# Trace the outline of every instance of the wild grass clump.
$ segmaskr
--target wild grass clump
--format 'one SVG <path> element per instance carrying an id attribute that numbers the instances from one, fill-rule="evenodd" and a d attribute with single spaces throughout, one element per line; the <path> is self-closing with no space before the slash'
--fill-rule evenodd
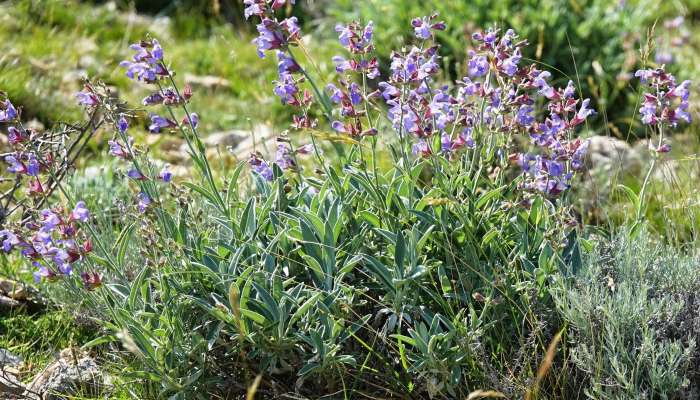
<path id="1" fill-rule="evenodd" d="M 560 87 L 551 83 L 552 72 L 524 62 L 523 50 L 529 45 L 512 30 L 474 30 L 465 77 L 453 84 L 439 81 L 441 57 L 434 35 L 447 27 L 437 14 L 411 20 L 415 39 L 391 54 L 390 74 L 381 75 L 374 46 L 372 21 L 335 27 L 345 54 L 333 58 L 337 78 L 324 84 L 295 17 L 280 19 L 275 12 L 290 5 L 285 1 L 244 0 L 246 18 L 254 19 L 259 34 L 255 42 L 260 57 L 276 57 L 278 76 L 272 90 L 293 114 L 292 125 L 278 136 L 274 155 L 256 151 L 232 170 L 216 171 L 199 136 L 201 115 L 191 105 L 198 92 L 180 82 L 163 44 L 151 36 L 131 45 L 132 56 L 120 64 L 128 77 L 151 89 L 138 108 L 121 101 L 107 84 L 88 80 L 76 99 L 113 135 L 107 143 L 123 185 L 118 189 L 80 190 L 86 186 L 57 184 L 58 197 L 35 189 L 67 169 L 40 150 L 21 122 L 21 110 L 2 98 L 0 120 L 11 127 L 13 152 L 6 159 L 16 180 L 34 190 L 21 199 L 27 206 L 21 218 L 0 231 L 4 249 L 24 257 L 57 300 L 102 325 L 105 334 L 85 346 L 119 343 L 127 352 L 123 380 L 137 379 L 143 383 L 142 397 L 192 398 L 243 394 L 254 381 L 258 392 L 272 398 L 284 395 L 463 398 L 481 390 L 508 397 L 559 395 L 569 388 L 545 376 L 552 369 L 564 319 L 556 311 L 554 278 L 577 273 L 584 266 L 579 236 L 583 232 L 567 197 L 585 165 L 587 142 L 577 136 L 595 114 L 588 99 L 580 99 L 573 80 Z M 663 134 L 686 118 L 689 82 L 680 84 L 661 67 L 639 72 L 658 95 L 645 98 L 645 123 L 654 126 L 659 144 L 649 152 L 660 159 L 668 149 Z M 152 135 L 179 135 L 185 143 L 193 166 L 190 178 L 177 178 L 133 137 L 144 125 Z M 646 183 L 639 192 L 635 233 L 642 228 Z"/>

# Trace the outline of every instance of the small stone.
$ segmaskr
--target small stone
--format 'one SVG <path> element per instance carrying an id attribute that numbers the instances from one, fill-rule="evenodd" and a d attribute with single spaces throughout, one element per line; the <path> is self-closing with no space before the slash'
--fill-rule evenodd
<path id="1" fill-rule="evenodd" d="M 588 159 L 590 163 L 589 167 L 595 172 L 615 173 L 620 171 L 626 174 L 637 174 L 641 168 L 642 162 L 640 155 L 625 141 L 611 137 L 605 136 L 594 136 L 589 139 Z"/>
<path id="2" fill-rule="evenodd" d="M 228 88 L 230 87 L 230 82 L 226 79 L 221 77 L 213 76 L 201 76 L 190 74 L 185 74 L 185 82 L 186 82 L 193 86 L 197 86 L 202 87 L 207 89 Z"/>
<path id="3" fill-rule="evenodd" d="M 45 128 L 44 124 L 40 121 L 36 119 L 33 119 L 24 124 L 25 128 L 29 130 L 33 130 L 38 132 L 42 132 L 46 129 Z"/>
<path id="4" fill-rule="evenodd" d="M 237 147 L 240 143 L 244 141 L 246 137 L 242 131 L 236 130 L 231 131 L 215 132 L 205 137 L 203 141 L 206 147 L 211 148 L 220 148 L 222 149 L 231 147 L 232 148 Z"/>
<path id="5" fill-rule="evenodd" d="M 18 356 L 15 355 L 8 350 L 0 348 L 0 369 L 3 369 L 7 367 L 19 367 L 22 363 L 22 359 Z"/>
<path id="6" fill-rule="evenodd" d="M 26 390 L 26 388 L 17 377 L 15 374 L 0 368 L 0 395 L 2 399 L 14 399 L 27 398 L 22 395 Z"/>
<path id="7" fill-rule="evenodd" d="M 79 392 L 96 396 L 101 394 L 111 387 L 111 378 L 101 370 L 94 359 L 88 356 L 80 354 L 80 350 L 73 350 L 67 349 L 61 352 L 61 358 L 50 365 L 34 378 L 33 382 L 28 386 L 29 390 L 41 394 L 45 400 L 62 399 Z"/>

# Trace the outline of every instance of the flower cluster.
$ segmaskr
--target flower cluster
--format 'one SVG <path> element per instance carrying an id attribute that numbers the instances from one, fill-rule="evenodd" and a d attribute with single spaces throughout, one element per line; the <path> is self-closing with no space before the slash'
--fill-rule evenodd
<path id="1" fill-rule="evenodd" d="M 21 123 L 19 113 L 10 100 L 6 98 L 5 102 L 0 102 L 0 122 L 8 123 L 8 142 L 12 147 L 13 151 L 5 156 L 4 161 L 8 164 L 7 171 L 18 175 L 18 181 L 26 182 L 26 193 L 31 197 L 44 196 L 47 192 L 47 182 L 50 179 L 45 176 L 49 169 L 54 167 L 54 152 L 39 148 L 33 139 L 38 133 L 25 129 Z"/>
<path id="2" fill-rule="evenodd" d="M 275 164 L 282 170 L 298 170 L 297 155 L 306 155 L 312 153 L 313 147 L 310 143 L 293 149 L 288 138 L 280 136 L 277 140 L 278 143 L 275 155 Z M 274 176 L 272 165 L 266 161 L 258 151 L 249 156 L 248 163 L 254 173 L 268 181 L 272 181 Z"/>
<path id="3" fill-rule="evenodd" d="M 35 221 L 31 220 L 23 225 L 22 229 L 16 230 L 5 229 L 0 232 L 3 250 L 7 253 L 17 248 L 21 255 L 27 258 L 38 269 L 34 273 L 34 277 L 37 282 L 43 279 L 51 280 L 72 274 L 74 264 L 84 258 L 93 249 L 90 240 L 86 239 L 79 229 L 79 223 L 87 223 L 91 215 L 83 201 L 79 201 L 73 210 L 67 213 L 60 208 L 42 210 Z M 93 283 L 100 282 L 99 275 L 93 274 Z"/>
<path id="4" fill-rule="evenodd" d="M 163 50 L 159 43 L 156 39 L 148 39 L 132 45 L 129 48 L 135 52 L 131 61 L 127 60 L 121 62 L 120 66 L 126 69 L 126 74 L 129 78 L 141 81 L 147 83 L 155 83 L 159 78 L 168 76 L 169 72 L 163 63 Z"/>
<path id="5" fill-rule="evenodd" d="M 477 147 L 472 132 L 485 130 L 512 134 L 527 133 L 539 154 L 515 154 L 510 157 L 518 161 L 524 172 L 523 188 L 538 191 L 550 196 L 556 196 L 568 187 L 574 172 L 582 168 L 588 143 L 572 139 L 574 129 L 595 113 L 588 99 L 581 101 L 575 99 L 575 87 L 571 81 L 563 88 L 556 88 L 549 83 L 550 72 L 538 70 L 534 65 L 521 66 L 522 49 L 528 42 L 519 39 L 516 33 L 510 29 L 501 35 L 498 29 L 490 29 L 485 32 L 477 32 L 472 35 L 476 47 L 468 52 L 467 76 L 458 81 L 456 87 L 444 86 L 435 89 L 431 79 L 439 71 L 439 57 L 436 47 L 414 47 L 405 54 L 393 53 L 390 80 L 379 84 L 380 88 L 389 108 L 389 119 L 400 134 L 410 134 L 418 139 L 413 146 L 413 153 L 425 157 L 439 153 L 451 159 L 460 149 Z M 427 27 L 445 29 L 441 23 L 429 25 L 431 18 L 414 19 L 417 37 L 423 40 L 432 37 L 423 29 Z M 542 111 L 536 108 L 538 97 L 544 100 Z M 428 139 L 440 134 L 440 143 Z M 540 114 L 546 116 L 542 122 L 537 121 Z"/>
<path id="6" fill-rule="evenodd" d="M 154 176 L 148 176 L 143 167 L 135 162 L 134 163 L 135 153 L 133 146 L 134 138 L 126 135 L 129 128 L 129 123 L 125 115 L 120 115 L 116 122 L 116 126 L 119 133 L 118 138 L 109 141 L 109 154 L 123 160 L 131 161 L 131 168 L 127 171 L 127 176 L 136 181 L 158 180 L 166 183 L 170 183 L 172 179 L 172 174 L 169 169 L 169 165 L 165 164 L 158 174 Z M 138 201 L 138 210 L 144 213 L 150 203 L 150 198 L 145 193 L 141 192 L 137 197 Z M 168 120 L 168 127 L 173 127 L 178 126 L 173 122 Z M 157 116 L 153 115 L 152 121 Z M 123 138 L 127 138 L 125 144 Z M 148 128 L 152 131 L 154 129 Z"/>
<path id="7" fill-rule="evenodd" d="M 689 91 L 691 82 L 686 80 L 677 85 L 675 78 L 662 67 L 655 69 L 638 70 L 635 74 L 642 84 L 646 85 L 651 91 L 643 93 L 644 101 L 639 111 L 641 116 L 642 123 L 648 125 L 668 125 L 674 127 L 680 122 L 691 123 L 691 117 L 688 110 L 689 106 Z"/>
<path id="8" fill-rule="evenodd" d="M 340 113 L 341 120 L 335 120 L 331 122 L 331 128 L 340 133 L 345 133 L 353 137 L 368 136 L 376 135 L 376 130 L 371 127 L 371 122 L 367 112 L 366 102 L 368 97 L 376 94 L 367 94 L 366 81 L 378 78 L 379 72 L 377 58 L 373 56 L 374 46 L 372 42 L 373 30 L 373 24 L 371 20 L 364 28 L 357 21 L 346 25 L 337 25 L 336 27 L 341 45 L 347 49 L 350 54 L 350 59 L 335 55 L 332 60 L 336 67 L 336 71 L 340 74 L 339 87 L 331 83 L 326 86 L 326 91 L 332 103 L 340 106 Z M 362 75 L 363 87 L 351 79 L 353 72 Z M 370 127 L 363 127 L 363 117 Z"/>
<path id="9" fill-rule="evenodd" d="M 260 23 L 256 25 L 259 35 L 253 42 L 257 47 L 259 57 L 264 58 L 267 52 L 274 51 L 278 61 L 278 79 L 274 81 L 274 94 L 279 96 L 283 104 L 299 108 L 302 113 L 293 117 L 294 121 L 293 127 L 297 129 L 314 128 L 317 124 L 317 120 L 309 116 L 308 111 L 314 100 L 313 96 L 309 90 L 300 88 L 300 84 L 305 81 L 301 68 L 291 53 L 289 47 L 294 44 L 300 39 L 301 31 L 296 17 L 290 17 L 279 21 L 273 13 L 288 3 L 294 4 L 294 0 L 244 0 L 246 20 L 255 15 L 260 18 Z"/>

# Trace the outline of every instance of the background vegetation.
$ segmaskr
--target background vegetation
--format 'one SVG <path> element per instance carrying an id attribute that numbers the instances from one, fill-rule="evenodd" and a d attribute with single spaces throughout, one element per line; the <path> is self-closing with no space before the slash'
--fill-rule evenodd
<path id="1" fill-rule="evenodd" d="M 288 395 L 320 397 L 464 398 L 481 389 L 507 398 L 688 399 L 700 397 L 700 317 L 696 292 L 700 287 L 700 254 L 697 240 L 700 206 L 697 122 L 683 128 L 670 139 L 674 148 L 653 175 L 644 205 L 638 196 L 651 159 L 638 116 L 640 87 L 632 75 L 639 68 L 656 65 L 658 53 L 672 53 L 668 69 L 680 79 L 698 80 L 700 3 L 696 1 L 499 1 L 303 0 L 279 13 L 299 17 L 318 80 L 326 83 L 334 74 L 331 56 L 341 53 L 334 24 L 373 20 L 382 75 L 388 75 L 389 54 L 412 38 L 411 18 L 437 12 L 449 29 L 437 34 L 444 69 L 437 80 L 452 81 L 466 74 L 467 37 L 480 27 L 512 27 L 531 43 L 523 57 L 551 71 L 558 86 L 571 78 L 600 114 L 585 127 L 581 136 L 615 138 L 629 146 L 595 149 L 579 185 L 567 197 L 578 219 L 578 228 L 565 237 L 559 208 L 544 200 L 526 211 L 514 205 L 517 188 L 507 177 L 416 161 L 408 173 L 392 162 L 393 138 L 368 165 L 381 165 L 381 173 L 370 178 L 364 165 L 348 163 L 338 175 L 299 181 L 275 169 L 277 179 L 269 184 L 238 164 L 249 152 L 206 144 L 216 179 L 227 191 L 224 205 L 183 184 L 163 190 L 168 218 L 139 216 L 132 206 L 135 185 L 124 183 L 124 167 L 107 155 L 108 128 L 99 130 L 67 183 L 67 193 L 86 200 L 99 240 L 111 244 L 119 268 L 112 270 L 102 253 L 106 286 L 86 294 L 57 284 L 32 284 L 32 267 L 15 256 L 0 254 L 0 276 L 35 286 L 47 307 L 35 314 L 14 310 L 0 315 L 0 346 L 24 357 L 21 378 L 27 383 L 63 349 L 74 346 L 89 349 L 114 378 L 113 398 L 224 398 L 245 393 L 260 374 L 259 398 Z M 100 2 L 16 0 L 0 4 L 0 87 L 22 110 L 26 125 L 48 128 L 85 117 L 74 97 L 86 81 L 103 81 L 129 103 L 138 105 L 150 90 L 129 80 L 117 64 L 130 56 L 128 45 L 150 34 L 161 41 L 182 82 L 191 82 L 196 93 L 188 107 L 199 112 L 203 137 L 218 131 L 275 136 L 287 128 L 292 113 L 271 91 L 278 70 L 274 57 L 258 58 L 252 43 L 256 26 L 244 22 L 242 3 L 221 1 L 135 1 Z M 146 114 L 141 110 L 130 131 L 154 159 L 171 162 L 180 179 L 199 176 L 176 135 L 148 135 Z M 506 168 L 484 149 L 484 166 Z M 682 28 L 669 28 L 666 22 L 680 15 L 686 18 Z M 257 137 L 273 150 L 274 138 Z M 634 213 L 643 205 L 643 222 Z M 308 171 L 314 161 L 302 160 Z"/>

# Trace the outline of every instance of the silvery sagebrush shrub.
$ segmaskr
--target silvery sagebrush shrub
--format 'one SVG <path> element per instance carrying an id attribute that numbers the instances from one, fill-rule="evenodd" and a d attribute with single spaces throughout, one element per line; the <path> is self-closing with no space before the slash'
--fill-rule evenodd
<path id="1" fill-rule="evenodd" d="M 560 89 L 549 82 L 550 72 L 522 63 L 522 49 L 528 44 L 512 30 L 475 31 L 467 60 L 469 75 L 450 85 L 437 82 L 441 55 L 433 37 L 446 26 L 436 14 L 412 20 L 416 43 L 391 53 L 390 75 L 382 78 L 374 51 L 372 22 L 337 25 L 336 30 L 347 55 L 333 57 L 338 79 L 322 86 L 297 56 L 304 52 L 297 18 L 278 19 L 275 12 L 295 1 L 245 0 L 245 17 L 258 20 L 255 43 L 260 57 L 275 56 L 280 73 L 272 91 L 296 112 L 289 130 L 279 134 L 274 157 L 256 152 L 230 172 L 212 170 L 198 131 L 199 114 L 190 109 L 191 87 L 178 88 L 173 65 L 167 62 L 162 44 L 150 37 L 130 46 L 134 56 L 121 64 L 129 77 L 154 89 L 136 110 L 114 98 L 104 84 L 88 82 L 76 98 L 90 113 L 98 110 L 114 134 L 107 144 L 133 194 L 115 205 L 117 216 L 88 211 L 95 200 L 78 201 L 70 187 L 59 186 L 62 198 L 0 233 L 5 251 L 16 250 L 36 267 L 36 280 L 61 289 L 61 301 L 103 325 L 106 335 L 87 346 L 116 341 L 132 354 L 124 374 L 147 383 L 144 396 L 182 398 L 241 393 L 258 373 L 264 377 L 258 390 L 274 397 L 292 391 L 306 395 L 370 393 L 381 396 L 462 397 L 479 388 L 495 388 L 511 396 L 521 396 L 533 381 L 541 356 L 558 326 L 546 313 L 553 308 L 549 282 L 560 271 L 576 270 L 581 264 L 577 225 L 565 198 L 583 164 L 587 144 L 575 135 L 593 113 L 588 99 L 577 99 L 573 81 Z M 131 135 L 145 115 L 151 134 L 178 134 L 185 140 L 194 166 L 190 180 L 175 179 L 166 165 L 159 165 Z M 33 158 L 21 148 L 6 160 L 19 181 L 34 175 Z M 6 101 L 0 119 L 24 133 Z M 513 142 L 516 135 L 529 137 L 533 149 L 522 153 Z M 683 92 L 670 91 L 659 101 L 684 100 Z"/>
<path id="2" fill-rule="evenodd" d="M 609 240 L 603 239 L 584 259 L 582 272 L 572 280 L 558 280 L 559 288 L 553 291 L 556 304 L 569 328 L 566 333 L 570 344 L 569 362 L 575 376 L 579 376 L 579 389 L 585 397 L 597 399 L 698 398 L 698 355 L 697 342 L 700 329 L 697 294 L 700 283 L 697 256 L 683 254 L 677 249 L 657 244 L 644 231 L 633 236 L 628 232 L 623 232 Z"/>

